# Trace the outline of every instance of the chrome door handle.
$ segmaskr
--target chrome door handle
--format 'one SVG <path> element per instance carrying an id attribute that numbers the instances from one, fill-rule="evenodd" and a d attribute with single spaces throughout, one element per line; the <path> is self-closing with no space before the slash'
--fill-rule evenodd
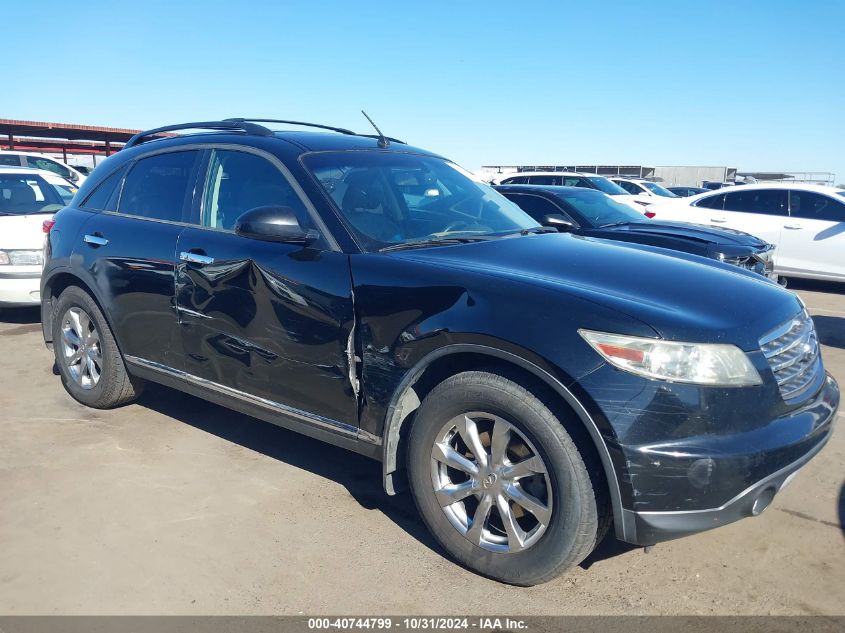
<path id="1" fill-rule="evenodd" d="M 198 264 L 201 265 L 209 265 L 214 263 L 214 258 L 206 255 L 203 255 L 191 252 L 186 252 L 184 251 L 180 253 L 180 260 L 185 262 Z"/>
<path id="2" fill-rule="evenodd" d="M 796 230 L 801 229 L 804 227 L 800 224 L 787 224 L 783 226 L 785 229 L 789 229 Z"/>
<path id="3" fill-rule="evenodd" d="M 106 246 L 109 242 L 109 240 L 97 234 L 86 234 L 83 238 L 84 242 L 94 247 Z"/>
<path id="4" fill-rule="evenodd" d="M 727 222 L 727 219 L 725 218 L 715 217 L 716 218 L 711 218 L 711 222 L 718 223 L 723 223 Z"/>

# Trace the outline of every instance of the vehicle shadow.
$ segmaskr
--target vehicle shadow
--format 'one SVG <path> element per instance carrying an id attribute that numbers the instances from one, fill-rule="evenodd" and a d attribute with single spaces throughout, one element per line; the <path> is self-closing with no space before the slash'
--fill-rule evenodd
<path id="1" fill-rule="evenodd" d="M 812 318 L 815 325 L 818 341 L 822 344 L 831 347 L 845 349 L 845 318 L 822 315 L 814 315 Z"/>
<path id="2" fill-rule="evenodd" d="M 148 383 L 138 404 L 225 440 L 341 484 L 363 508 L 379 511 L 425 546 L 441 555 L 443 553 L 420 519 L 410 493 L 387 496 L 382 487 L 382 472 L 380 463 L 368 458 L 220 406 L 154 383 Z"/>
<path id="3" fill-rule="evenodd" d="M 33 324 L 40 323 L 40 306 L 32 307 L 10 308 L 0 308 L 0 323 L 17 324 Z"/>
<path id="4" fill-rule="evenodd" d="M 838 515 L 839 519 L 840 527 L 843 533 L 843 537 L 845 537 L 845 484 L 844 482 L 840 490 L 838 501 Z"/>
<path id="5" fill-rule="evenodd" d="M 788 278 L 788 283 L 787 288 L 790 290 L 802 290 L 819 292 L 833 294 L 845 294 L 845 283 L 838 282 L 826 281 L 798 278 Z"/>
<path id="6" fill-rule="evenodd" d="M 203 431 L 290 465 L 341 484 L 362 507 L 369 510 L 378 510 L 423 545 L 442 556 L 444 552 L 430 534 L 421 519 L 409 492 L 404 492 L 394 496 L 387 495 L 382 488 L 381 464 L 368 458 L 200 399 L 154 383 L 148 383 L 138 404 Z M 612 530 L 580 566 L 586 570 L 594 563 L 612 558 L 638 548 L 617 540 L 613 535 Z"/>
<path id="7" fill-rule="evenodd" d="M 638 549 L 642 550 L 644 548 L 621 541 L 616 538 L 613 533 L 613 527 L 611 524 L 610 531 L 587 558 L 578 565 L 583 569 L 588 570 L 593 564 L 619 556 Z"/>

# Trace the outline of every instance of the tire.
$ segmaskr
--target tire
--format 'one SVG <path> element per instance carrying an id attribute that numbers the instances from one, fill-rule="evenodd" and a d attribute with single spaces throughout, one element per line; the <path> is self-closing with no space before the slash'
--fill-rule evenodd
<path id="1" fill-rule="evenodd" d="M 99 307 L 85 291 L 75 286 L 70 286 L 61 293 L 57 300 L 53 321 L 53 344 L 55 359 L 64 387 L 75 400 L 91 408 L 106 409 L 128 404 L 139 396 L 145 381 L 129 374 L 110 328 Z"/>
<path id="2" fill-rule="evenodd" d="M 562 423 L 542 401 L 515 381 L 499 374 L 483 371 L 468 371 L 448 378 L 433 389 L 419 407 L 410 433 L 407 466 L 412 493 L 419 511 L 430 532 L 454 560 L 481 575 L 510 584 L 528 586 L 545 582 L 583 561 L 606 531 L 611 515 L 602 482 L 593 485 L 585 459 L 590 463 L 589 453 L 580 451 Z M 485 453 L 486 465 L 482 465 L 470 445 Z M 486 516 L 485 522 L 474 521 L 476 516 Z M 474 463 L 478 473 L 469 474 Z M 467 494 L 461 501 L 452 500 Z"/>

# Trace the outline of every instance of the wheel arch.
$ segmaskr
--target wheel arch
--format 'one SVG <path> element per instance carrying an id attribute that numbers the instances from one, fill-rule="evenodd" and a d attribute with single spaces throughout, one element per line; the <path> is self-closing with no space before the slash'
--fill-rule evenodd
<path id="1" fill-rule="evenodd" d="M 64 290 L 71 286 L 76 286 L 87 293 L 97 305 L 114 333 L 114 328 L 108 312 L 104 309 L 104 305 L 91 285 L 72 272 L 64 269 L 57 271 L 44 281 L 42 290 L 41 318 L 43 338 L 48 345 L 52 344 L 52 333 L 55 308 L 54 303 Z"/>
<path id="2" fill-rule="evenodd" d="M 608 494 L 611 501 L 617 534 L 624 533 L 623 508 L 619 483 L 607 445 L 595 421 L 589 412 L 563 382 L 538 365 L 511 352 L 483 345 L 458 343 L 445 346 L 431 352 L 422 358 L 405 376 L 395 390 L 387 410 L 382 438 L 383 485 L 387 493 L 393 495 L 398 491 L 397 473 L 403 469 L 400 461 L 411 424 L 411 419 L 421 400 L 415 387 L 422 385 L 425 392 L 427 378 L 429 383 L 437 383 L 445 377 L 441 371 L 436 371 L 437 367 L 443 368 L 443 363 L 448 362 L 447 376 L 469 369 L 475 369 L 493 364 L 512 367 L 525 374 L 530 374 L 573 411 L 591 441 L 602 467 Z"/>

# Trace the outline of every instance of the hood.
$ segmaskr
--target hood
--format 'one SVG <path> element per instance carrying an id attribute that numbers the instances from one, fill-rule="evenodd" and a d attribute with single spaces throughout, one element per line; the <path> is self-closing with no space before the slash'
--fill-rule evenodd
<path id="1" fill-rule="evenodd" d="M 536 234 L 529 236 L 389 253 L 391 257 L 397 257 L 442 268 L 457 268 L 477 274 L 498 277 L 504 281 L 531 285 L 537 288 L 537 301 L 542 303 L 549 292 L 573 295 L 628 315 L 650 326 L 663 338 L 676 341 L 732 343 L 746 350 L 759 350 L 759 338 L 799 312 L 802 308 L 794 295 L 757 275 L 731 266 L 689 254 L 670 255 L 660 248 L 586 238 L 569 234 Z M 582 327 L 589 328 L 591 323 L 583 323 Z"/>
<path id="2" fill-rule="evenodd" d="M 22 215 L 0 215 L 0 249 L 9 250 L 42 249 L 44 242 L 44 234 L 42 228 L 43 222 L 51 218 L 53 214 L 46 213 L 42 214 Z"/>
<path id="3" fill-rule="evenodd" d="M 767 246 L 766 242 L 756 237 L 744 232 L 726 228 L 713 227 L 688 223 L 661 221 L 652 220 L 648 222 L 636 222 L 628 224 L 610 227 L 604 227 L 605 230 L 622 233 L 633 233 L 645 235 L 655 235 L 679 238 L 715 245 L 744 246 L 757 249 Z"/>

